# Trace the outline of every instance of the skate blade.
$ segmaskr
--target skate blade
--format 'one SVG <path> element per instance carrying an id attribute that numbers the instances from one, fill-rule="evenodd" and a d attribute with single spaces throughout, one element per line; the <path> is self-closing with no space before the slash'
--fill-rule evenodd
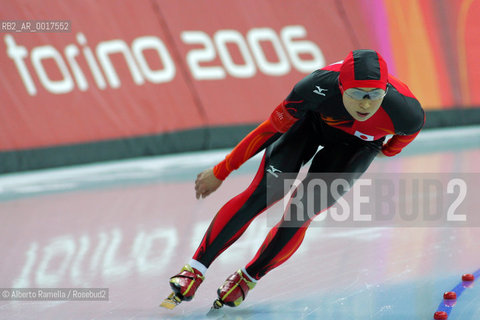
<path id="1" fill-rule="evenodd" d="M 224 314 L 222 309 L 221 311 L 221 307 L 222 308 L 224 304 L 219 300 L 218 299 L 214 301 L 213 305 L 207 314 L 207 317 L 218 317 Z"/>
<path id="2" fill-rule="evenodd" d="M 180 304 L 182 300 L 172 292 L 160 305 L 160 307 L 163 307 L 170 310 L 174 309 L 178 304 Z"/>

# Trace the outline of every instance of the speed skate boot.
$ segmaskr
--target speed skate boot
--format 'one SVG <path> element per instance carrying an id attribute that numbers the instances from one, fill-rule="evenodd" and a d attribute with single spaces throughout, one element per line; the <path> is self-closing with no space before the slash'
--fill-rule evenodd
<path id="1" fill-rule="evenodd" d="M 225 305 L 232 307 L 235 307 L 239 305 L 244 301 L 246 297 L 248 292 L 255 287 L 256 283 L 249 278 L 242 270 L 239 270 L 227 278 L 223 285 L 217 290 L 218 299 L 214 301 L 212 308 L 218 309 Z"/>
<path id="2" fill-rule="evenodd" d="M 160 306 L 170 309 L 174 308 L 183 301 L 188 301 L 192 300 L 197 289 L 204 279 L 204 277 L 201 272 L 187 264 L 181 270 L 178 274 L 170 278 L 169 282 L 173 292 L 162 302 Z"/>

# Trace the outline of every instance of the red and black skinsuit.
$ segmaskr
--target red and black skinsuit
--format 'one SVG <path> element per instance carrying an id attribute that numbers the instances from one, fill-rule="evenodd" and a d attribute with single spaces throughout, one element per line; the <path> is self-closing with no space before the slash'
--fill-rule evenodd
<path id="1" fill-rule="evenodd" d="M 267 179 L 267 175 L 278 172 L 298 173 L 302 165 L 312 160 L 308 173 L 341 173 L 343 178 L 347 177 L 352 181 L 364 173 L 378 153 L 382 152 L 387 156 L 392 156 L 398 153 L 415 138 L 423 126 L 425 118 L 423 109 L 407 86 L 392 76 L 388 75 L 387 93 L 378 111 L 370 118 L 365 121 L 356 121 L 346 110 L 342 101 L 342 92 L 339 86 L 339 76 L 342 63 L 337 63 L 316 71 L 297 83 L 286 99 L 276 107 L 268 119 L 247 135 L 224 160 L 214 167 L 214 173 L 217 178 L 223 180 L 234 170 L 257 153 L 266 149 L 257 174 L 248 188 L 225 204 L 215 216 L 193 258 L 207 267 L 226 249 L 240 237 L 255 217 L 267 209 L 267 207 L 284 196 L 283 182 L 273 183 L 274 179 Z M 285 214 L 283 219 L 270 231 L 254 258 L 247 264 L 246 270 L 250 276 L 259 279 L 271 270 L 286 261 L 300 246 L 311 219 L 285 220 Z M 320 213 L 334 204 L 335 200 L 330 195 L 325 203 L 316 204 L 316 213 Z M 270 194 L 274 194 L 274 199 L 267 199 L 267 187 Z M 394 136 L 384 144 L 386 135 Z M 360 68 L 354 72 L 362 72 Z M 324 147 L 317 152 L 319 146 Z"/>

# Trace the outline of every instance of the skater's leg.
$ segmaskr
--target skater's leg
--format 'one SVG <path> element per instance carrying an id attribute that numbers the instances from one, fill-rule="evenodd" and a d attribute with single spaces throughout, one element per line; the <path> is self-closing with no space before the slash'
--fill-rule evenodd
<path id="1" fill-rule="evenodd" d="M 307 198 L 305 195 L 301 200 L 303 204 L 304 212 L 295 212 L 299 207 L 290 205 L 282 219 L 276 226 L 271 229 L 264 242 L 253 259 L 246 267 L 247 274 L 257 280 L 276 267 L 280 265 L 290 258 L 299 247 L 303 240 L 307 229 L 314 215 L 305 211 L 308 209 Z M 381 143 L 375 144 L 338 144 L 328 146 L 319 151 L 312 162 L 309 173 L 303 182 L 306 186 L 310 179 L 317 178 L 316 173 L 331 173 L 340 172 L 344 173 L 341 177 L 348 180 L 351 184 L 354 179 L 359 177 L 368 167 L 378 153 Z M 318 214 L 334 204 L 336 200 L 330 193 L 330 189 L 329 184 L 332 179 L 332 175 L 322 175 L 327 184 L 327 201 L 324 203 L 316 203 L 315 209 L 314 213 Z"/>
<path id="2" fill-rule="evenodd" d="M 200 263 L 207 268 L 208 268 L 215 258 L 219 255 L 238 239 L 244 232 L 256 216 L 265 210 L 266 206 L 263 197 L 263 190 L 265 187 L 264 175 L 265 157 L 264 155 L 257 173 L 254 179 L 247 189 L 230 200 L 222 207 L 213 219 L 192 259 Z"/>
<path id="3" fill-rule="evenodd" d="M 208 268 L 213 261 L 242 235 L 254 218 L 264 211 L 267 207 L 280 199 L 285 195 L 281 181 L 267 185 L 271 181 L 267 177 L 272 166 L 277 170 L 284 172 L 298 172 L 302 164 L 308 162 L 318 148 L 318 144 L 312 131 L 311 123 L 306 120 L 299 122 L 267 149 L 256 176 L 248 188 L 225 204 L 220 210 L 212 221 L 198 248 L 194 254 L 193 259 Z M 268 187 L 271 198 L 267 199 L 266 191 Z"/>
<path id="4" fill-rule="evenodd" d="M 192 299 L 196 290 L 202 281 L 206 270 L 216 257 L 238 239 L 255 217 L 267 208 L 267 204 L 273 203 L 284 196 L 283 183 L 267 181 L 266 175 L 271 174 L 272 170 L 267 170 L 273 165 L 275 169 L 287 172 L 298 172 L 301 166 L 311 158 L 318 147 L 314 140 L 315 135 L 311 133 L 312 128 L 311 123 L 306 120 L 297 122 L 294 126 L 267 149 L 258 171 L 251 185 L 243 192 L 223 206 L 212 221 L 199 247 L 195 253 L 191 262 L 184 267 L 180 273 L 170 278 L 170 282 L 173 292 L 161 305 L 167 308 L 172 308 L 182 301 Z M 268 200 L 266 193 L 267 187 L 271 192 Z"/>

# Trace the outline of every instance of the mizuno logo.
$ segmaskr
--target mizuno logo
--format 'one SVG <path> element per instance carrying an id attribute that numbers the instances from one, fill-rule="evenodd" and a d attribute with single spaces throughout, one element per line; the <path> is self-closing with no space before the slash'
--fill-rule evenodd
<path id="1" fill-rule="evenodd" d="M 316 86 L 316 88 L 313 92 L 319 95 L 326 96 L 326 93 L 325 95 L 324 91 L 328 91 L 328 89 L 324 89 L 318 86 Z"/>
<path id="2" fill-rule="evenodd" d="M 278 178 L 278 176 L 277 172 L 281 173 L 282 171 L 275 168 L 273 167 L 275 166 L 269 165 L 269 167 L 266 171 L 271 174 L 276 178 Z"/>

